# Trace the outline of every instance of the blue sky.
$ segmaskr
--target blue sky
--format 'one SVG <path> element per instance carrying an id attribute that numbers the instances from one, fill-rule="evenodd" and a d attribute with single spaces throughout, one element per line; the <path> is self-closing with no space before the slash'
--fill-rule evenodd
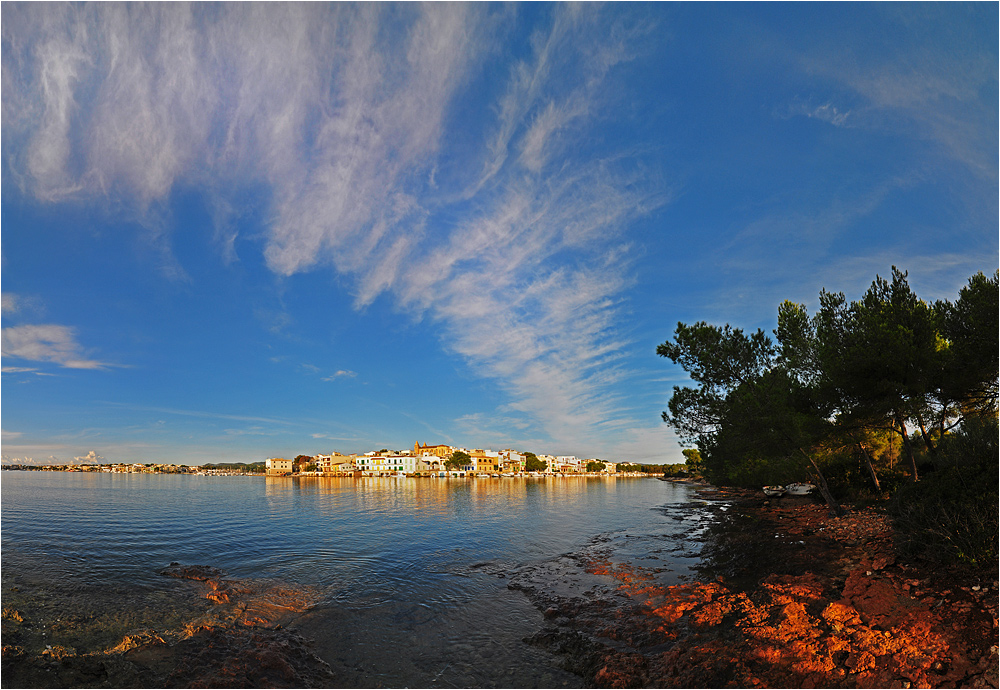
<path id="1" fill-rule="evenodd" d="M 380 4 L 66 5 L 7 2 L 2 7 L 2 416 L 4 461 L 71 462 L 76 458 L 197 464 L 327 452 L 412 447 L 413 441 L 660 463 L 683 461 L 676 439 L 658 416 L 685 373 L 654 354 L 679 320 L 771 329 L 784 298 L 815 307 L 821 287 L 856 297 L 894 265 L 909 271 L 912 287 L 925 299 L 954 298 L 971 274 L 998 266 L 998 25 L 996 4 Z"/>

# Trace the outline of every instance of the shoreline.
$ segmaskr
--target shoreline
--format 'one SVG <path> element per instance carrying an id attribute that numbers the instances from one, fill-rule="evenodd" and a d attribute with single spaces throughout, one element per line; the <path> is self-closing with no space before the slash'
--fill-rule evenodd
<path id="1" fill-rule="evenodd" d="M 682 577 L 680 584 L 664 586 L 639 555 L 618 563 L 599 548 L 561 555 L 575 571 L 529 567 L 492 574 L 506 579 L 508 589 L 519 590 L 542 615 L 543 625 L 523 642 L 553 655 L 554 665 L 596 687 L 997 687 L 997 576 L 899 561 L 894 557 L 891 524 L 879 510 L 857 507 L 841 518 L 829 518 L 825 506 L 809 498 L 766 499 L 756 493 L 701 485 L 700 504 L 685 509 L 700 515 L 705 526 L 696 578 Z M 151 608 L 113 629 L 87 613 L 83 593 L 60 598 L 26 578 L 5 579 L 3 622 L 3 687 L 336 687 L 339 673 L 316 655 L 309 637 L 296 627 L 318 598 L 308 586 L 248 578 L 233 578 L 212 567 L 171 564 L 159 574 L 175 579 L 165 596 L 170 612 Z M 589 583 L 570 593 L 559 582 L 583 573 Z M 113 604 L 127 610 L 149 604 L 139 597 Z"/>
<path id="2" fill-rule="evenodd" d="M 944 570 L 927 563 L 898 561 L 894 554 L 892 525 L 884 514 L 874 509 L 852 509 L 842 518 L 829 518 L 825 506 L 807 498 L 769 500 L 754 492 L 713 488 L 699 493 L 705 500 L 727 503 L 727 509 L 704 547 L 700 581 L 667 587 L 655 585 L 651 574 L 635 563 L 592 562 L 586 570 L 616 582 L 619 597 L 584 603 L 536 596 L 535 603 L 554 624 L 528 640 L 561 656 L 564 664 L 596 687 L 887 687 L 997 687 L 997 575 L 954 568 Z"/>

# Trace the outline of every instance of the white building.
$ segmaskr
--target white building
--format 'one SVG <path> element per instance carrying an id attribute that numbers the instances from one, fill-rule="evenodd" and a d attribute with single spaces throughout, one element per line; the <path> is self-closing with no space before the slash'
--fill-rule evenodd
<path id="1" fill-rule="evenodd" d="M 566 473 L 581 472 L 581 460 L 575 456 L 564 456 L 556 456 L 555 465 L 557 469 L 555 471 Z"/>
<path id="2" fill-rule="evenodd" d="M 267 475 L 282 475 L 292 472 L 293 461 L 288 459 L 276 458 L 270 458 L 265 460 L 265 469 Z"/>
<path id="3" fill-rule="evenodd" d="M 409 454 L 367 454 L 357 457 L 355 461 L 358 469 L 370 476 L 400 476 L 417 472 L 422 459 Z"/>

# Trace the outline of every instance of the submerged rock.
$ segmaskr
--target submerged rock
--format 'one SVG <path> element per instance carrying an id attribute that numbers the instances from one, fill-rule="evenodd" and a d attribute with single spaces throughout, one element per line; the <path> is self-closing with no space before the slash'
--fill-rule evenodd
<path id="1" fill-rule="evenodd" d="M 199 583 L 204 589 L 204 604 L 179 621 L 173 611 L 167 618 L 175 623 L 165 627 L 133 629 L 108 646 L 83 652 L 66 645 L 46 644 L 45 632 L 23 630 L 25 617 L 12 608 L 4 611 L 5 643 L 10 631 L 13 644 L 3 646 L 3 687 L 328 687 L 336 680 L 328 665 L 311 652 L 309 640 L 284 626 L 314 605 L 318 598 L 316 589 L 273 580 L 229 578 L 224 572 L 211 566 L 173 563 L 160 574 Z M 49 626 L 64 638 L 81 637 L 73 630 L 83 620 L 89 625 L 96 616 L 66 615 Z M 8 632 L 7 625 L 19 625 Z"/>

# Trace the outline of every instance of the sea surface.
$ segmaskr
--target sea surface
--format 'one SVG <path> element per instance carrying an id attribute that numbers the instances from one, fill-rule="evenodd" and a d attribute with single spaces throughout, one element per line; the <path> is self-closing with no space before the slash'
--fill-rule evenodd
<path id="1" fill-rule="evenodd" d="M 61 634 L 82 651 L 103 644 L 113 646 L 123 631 L 175 624 L 204 603 L 188 584 L 159 574 L 170 563 L 211 565 L 236 578 L 267 578 L 308 587 L 318 593 L 316 605 L 295 623 L 347 687 L 581 687 L 584 680 L 563 670 L 551 654 L 523 642 L 547 623 L 523 592 L 507 586 L 515 580 L 558 590 L 561 596 L 590 596 L 615 584 L 585 572 L 582 563 L 597 558 L 642 565 L 666 585 L 691 579 L 710 517 L 690 487 L 652 479 L 618 478 L 361 479 L 232 477 L 5 471 L 0 478 L 2 493 L 2 572 L 4 601 L 30 591 L 55 636 Z M 63 620 L 88 621 L 70 630 Z"/>

